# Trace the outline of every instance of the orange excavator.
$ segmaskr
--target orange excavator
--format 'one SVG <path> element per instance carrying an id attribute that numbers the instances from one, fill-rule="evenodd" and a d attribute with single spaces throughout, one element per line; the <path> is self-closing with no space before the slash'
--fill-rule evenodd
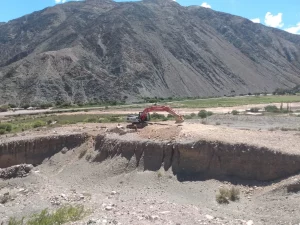
<path id="1" fill-rule="evenodd" d="M 153 112 L 164 111 L 169 113 L 175 117 L 176 123 L 180 123 L 184 122 L 184 120 L 183 116 L 177 113 L 171 108 L 169 106 L 157 105 L 153 105 L 155 106 L 151 106 L 144 109 L 143 112 L 139 112 L 139 115 L 128 115 L 127 118 L 127 122 L 129 122 L 133 124 L 126 126 L 129 128 L 142 128 L 146 126 L 147 126 L 147 121 L 150 121 L 150 112 Z"/>

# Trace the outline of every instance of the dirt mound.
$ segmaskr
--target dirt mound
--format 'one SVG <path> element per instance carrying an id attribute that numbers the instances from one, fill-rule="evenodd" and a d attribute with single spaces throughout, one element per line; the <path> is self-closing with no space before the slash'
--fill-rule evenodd
<path id="1" fill-rule="evenodd" d="M 144 128 L 138 133 L 140 137 L 149 139 L 160 140 L 175 140 L 179 135 L 182 129 L 182 127 L 180 126 L 176 126 L 168 124 L 163 124 L 163 123 L 159 125 L 153 124 L 155 125 L 148 125 L 148 126 Z"/>
<path id="2" fill-rule="evenodd" d="M 19 177 L 23 177 L 27 176 L 29 172 L 33 169 L 33 165 L 29 164 L 20 164 L 22 165 L 17 165 L 10 167 L 2 169 L 0 169 L 0 178 L 5 179 L 9 179 Z"/>

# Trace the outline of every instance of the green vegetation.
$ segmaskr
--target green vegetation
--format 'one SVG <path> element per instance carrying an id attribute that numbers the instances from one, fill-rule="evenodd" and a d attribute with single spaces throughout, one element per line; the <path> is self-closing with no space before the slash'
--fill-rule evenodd
<path id="1" fill-rule="evenodd" d="M 260 109 L 256 107 L 252 108 L 251 107 L 250 112 L 256 113 L 254 112 L 259 112 Z"/>
<path id="2" fill-rule="evenodd" d="M 68 206 L 63 206 L 55 211 L 50 213 L 48 209 L 43 210 L 41 213 L 34 214 L 31 217 L 27 219 L 23 218 L 19 220 L 15 218 L 10 218 L 8 225 L 57 225 L 64 224 L 64 223 L 77 221 L 83 218 L 87 215 L 89 214 L 89 212 L 85 210 L 83 206 L 82 205 L 72 206 L 66 205 Z"/>
<path id="3" fill-rule="evenodd" d="M 229 201 L 236 201 L 240 199 L 239 194 L 240 196 L 240 192 L 238 188 L 233 187 L 229 189 L 225 188 L 221 188 L 220 187 L 219 192 L 216 196 L 216 201 L 220 204 L 229 204 Z"/>
<path id="4" fill-rule="evenodd" d="M 20 132 L 20 131 L 29 130 L 34 128 L 45 127 L 55 127 L 68 124 L 85 123 L 97 123 L 124 122 L 124 115 L 111 115 L 107 114 L 99 115 L 93 115 L 77 114 L 75 115 L 34 115 L 36 116 L 29 115 L 20 117 L 16 117 L 8 123 L 0 123 L 0 134 Z"/>
<path id="5" fill-rule="evenodd" d="M 239 113 L 239 111 L 235 110 L 234 109 L 231 113 L 234 115 L 238 115 Z"/>
<path id="6" fill-rule="evenodd" d="M 199 110 L 198 117 L 199 117 L 203 119 L 208 117 L 214 114 L 210 111 L 202 110 L 200 112 Z"/>
<path id="7" fill-rule="evenodd" d="M 291 112 L 291 109 L 288 103 L 286 108 L 283 108 L 283 104 L 282 103 L 279 109 L 277 106 L 273 105 L 269 105 L 265 107 L 265 111 L 271 113 L 287 113 Z"/>
<path id="8" fill-rule="evenodd" d="M 300 102 L 300 96 L 294 95 L 285 95 L 283 96 L 252 96 L 232 97 L 212 98 L 208 99 L 204 99 L 188 100 L 176 102 L 171 102 L 169 105 L 172 107 L 195 108 L 200 108 L 221 107 L 229 107 L 250 104 L 268 104 L 284 102 L 288 103 L 295 102 Z"/>
<path id="9" fill-rule="evenodd" d="M 43 121 L 42 121 L 38 120 L 40 121 L 35 121 L 33 124 L 33 128 L 36 128 L 41 127 L 46 125 L 47 124 Z"/>
<path id="10" fill-rule="evenodd" d="M 0 112 L 7 112 L 10 108 L 10 106 L 8 105 L 1 105 L 0 108 Z"/>

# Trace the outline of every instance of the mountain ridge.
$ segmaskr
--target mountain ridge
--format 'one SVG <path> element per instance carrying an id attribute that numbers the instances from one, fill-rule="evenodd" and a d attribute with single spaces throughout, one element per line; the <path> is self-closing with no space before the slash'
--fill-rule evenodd
<path id="1" fill-rule="evenodd" d="M 300 83 L 300 36 L 291 34 L 259 24 L 255 24 L 244 18 L 196 6 L 184 7 L 173 1 L 163 0 L 117 3 L 109 0 L 89 0 L 85 2 L 69 2 L 44 9 L 0 25 L 0 103 L 21 103 L 69 102 L 74 103 L 101 102 L 111 100 L 123 100 L 134 101 L 144 97 L 201 96 L 218 96 L 259 92 L 270 92 L 278 88 L 292 88 Z"/>

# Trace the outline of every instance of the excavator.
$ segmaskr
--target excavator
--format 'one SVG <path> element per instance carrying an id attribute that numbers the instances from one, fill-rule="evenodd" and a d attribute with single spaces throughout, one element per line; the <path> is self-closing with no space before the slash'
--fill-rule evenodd
<path id="1" fill-rule="evenodd" d="M 139 115 L 128 115 L 127 118 L 127 122 L 133 123 L 132 124 L 127 126 L 127 128 L 142 128 L 148 125 L 147 121 L 150 121 L 150 112 L 153 112 L 164 111 L 169 113 L 175 117 L 176 123 L 183 123 L 184 121 L 184 120 L 183 116 L 177 113 L 171 108 L 169 106 L 159 105 L 153 105 L 155 106 L 151 106 L 144 109 L 143 112 L 139 112 Z"/>

